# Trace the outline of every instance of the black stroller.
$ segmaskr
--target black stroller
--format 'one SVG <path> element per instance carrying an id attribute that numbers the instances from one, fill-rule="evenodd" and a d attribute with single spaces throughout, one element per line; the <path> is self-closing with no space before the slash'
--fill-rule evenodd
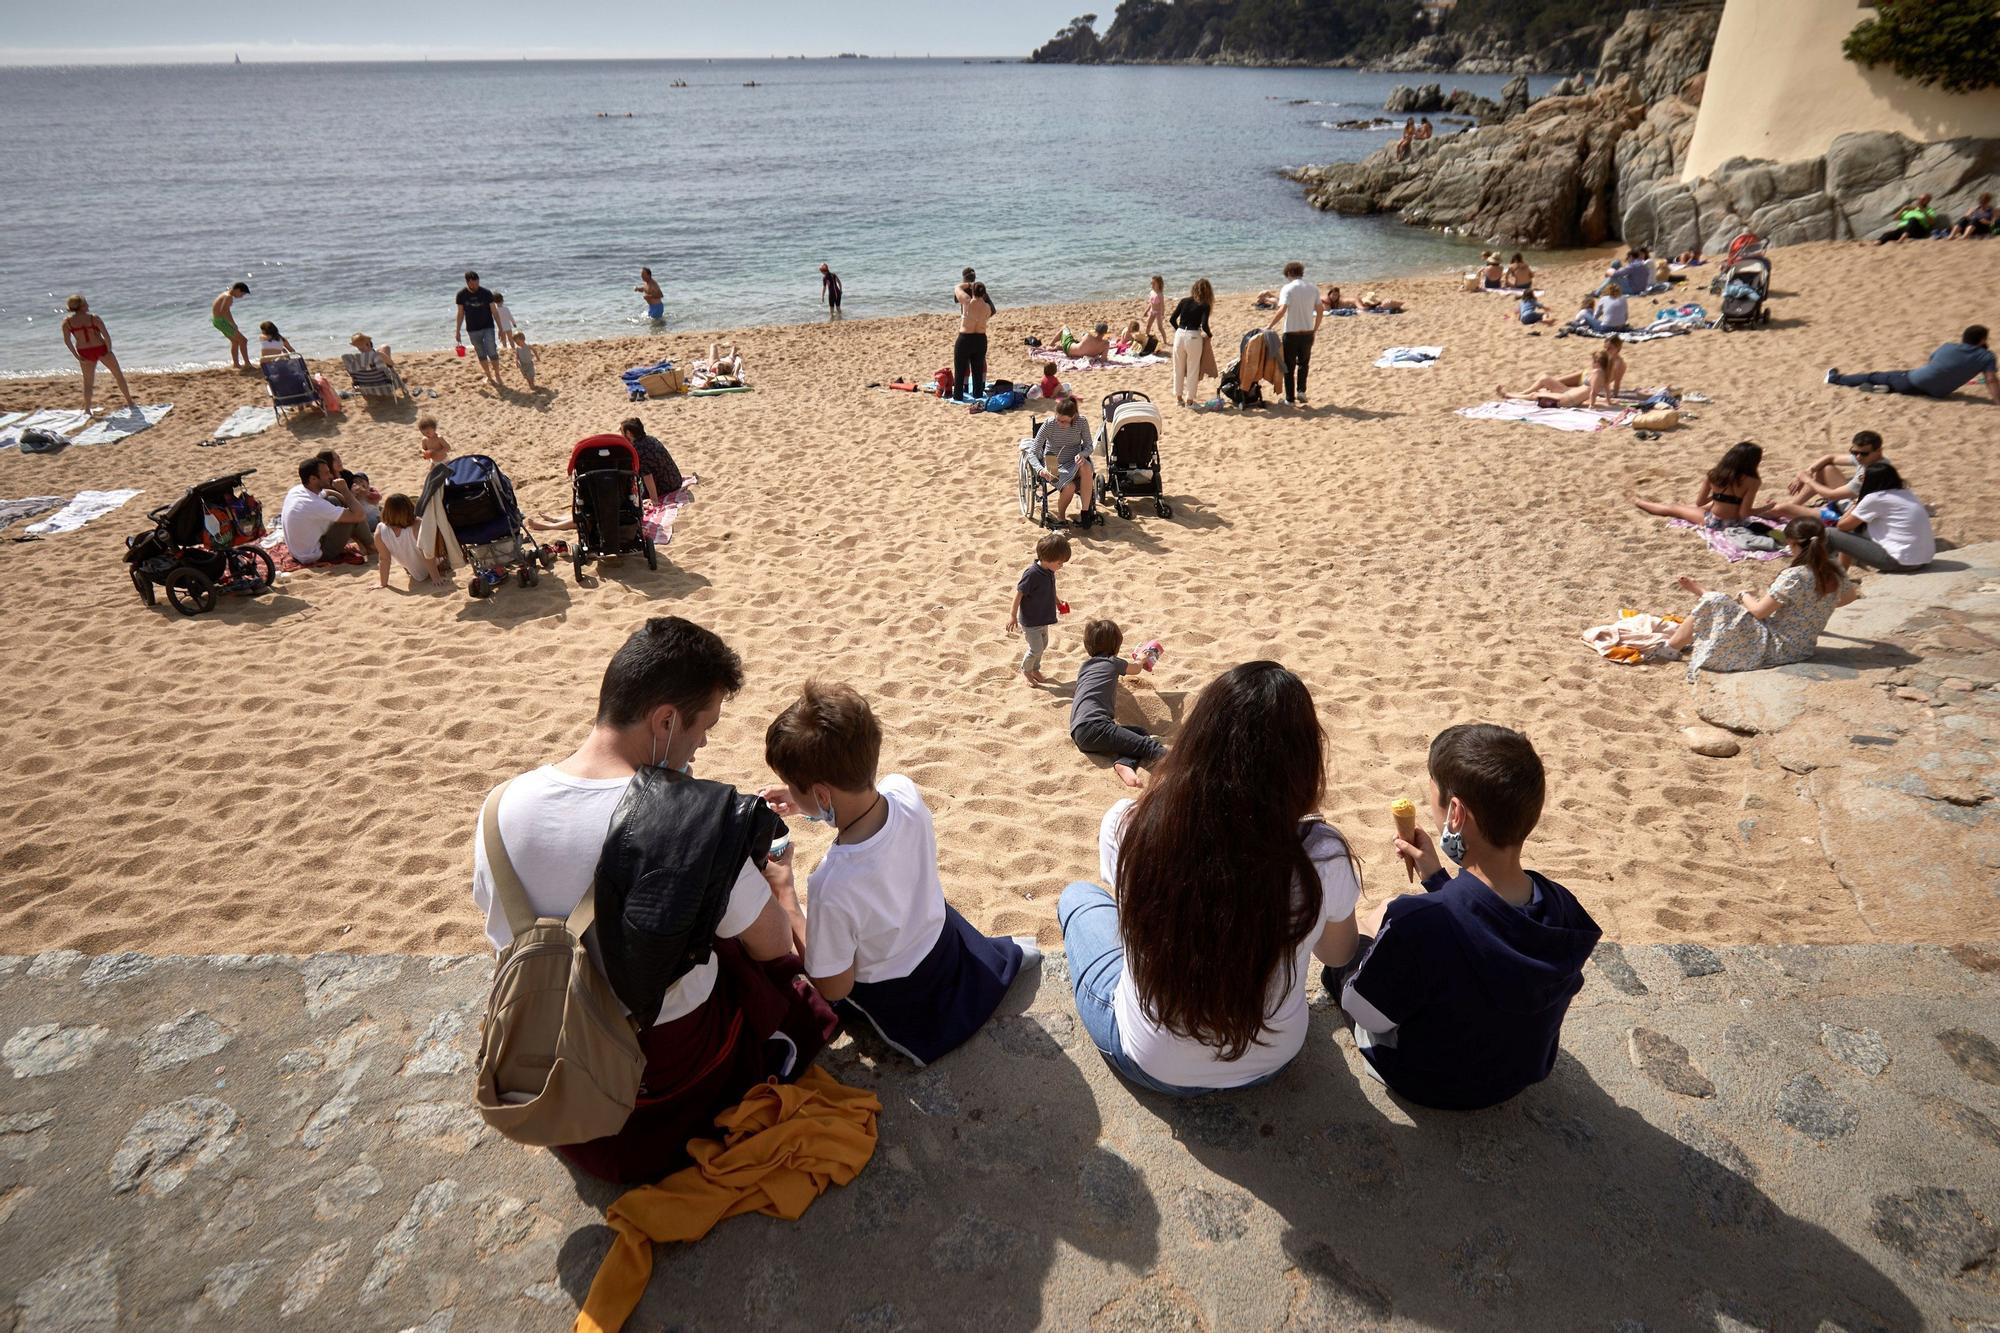
<path id="1" fill-rule="evenodd" d="M 536 585 L 540 570 L 554 568 L 555 552 L 538 544 L 527 529 L 510 481 L 492 458 L 481 455 L 463 455 L 435 465 L 426 481 L 418 507 L 419 515 L 432 515 L 433 506 L 441 506 L 443 522 L 449 526 L 471 565 L 470 595 L 477 600 L 487 597 L 512 574 L 524 588 Z"/>
<path id="2" fill-rule="evenodd" d="M 1098 443 L 1103 456 L 1101 487 L 1112 495 L 1114 508 L 1122 519 L 1132 519 L 1132 498 L 1151 498 L 1158 517 L 1171 518 L 1173 510 L 1165 501 L 1158 446 L 1162 423 L 1158 409 L 1144 393 L 1125 389 L 1108 395 L 1102 401 Z"/>
<path id="3" fill-rule="evenodd" d="M 255 472 L 250 469 L 197 484 L 172 503 L 148 514 L 155 528 L 128 538 L 125 558 L 133 585 L 146 606 L 157 604 L 156 588 L 164 589 L 170 606 L 183 617 L 202 614 L 215 608 L 217 590 L 255 596 L 274 586 L 277 569 L 270 554 L 255 543 L 265 532 L 260 502 L 240 489 L 243 478 Z"/>
<path id="4" fill-rule="evenodd" d="M 633 443 L 621 434 L 602 434 L 583 439 L 574 448 L 569 464 L 573 490 L 572 513 L 578 539 L 571 553 L 574 571 L 580 580 L 587 561 L 637 552 L 644 555 L 649 569 L 658 569 L 657 548 L 644 531 L 638 455 Z"/>
<path id="5" fill-rule="evenodd" d="M 1771 316 L 1767 306 L 1771 268 L 1769 257 L 1760 252 L 1742 258 L 1724 268 L 1716 280 L 1721 290 L 1721 312 L 1715 326 L 1722 331 L 1767 324 Z"/>

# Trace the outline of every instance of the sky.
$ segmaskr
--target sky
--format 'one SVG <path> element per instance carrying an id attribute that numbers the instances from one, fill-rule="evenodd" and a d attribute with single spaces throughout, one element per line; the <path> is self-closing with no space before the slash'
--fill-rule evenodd
<path id="1" fill-rule="evenodd" d="M 1091 6 L 1083 0 L 1016 0 L 978 7 L 961 0 L 688 0 L 642 6 L 623 0 L 348 0 L 335 4 L 244 4 L 237 0 L 91 0 L 87 25 L 66 5 L 0 0 L 0 65 L 227 61 L 237 54 L 249 61 L 529 58 L 700 58 L 834 55 L 849 51 L 874 55 L 1023 56 Z M 1116 0 L 1104 0 L 1100 27 L 1108 22 Z"/>

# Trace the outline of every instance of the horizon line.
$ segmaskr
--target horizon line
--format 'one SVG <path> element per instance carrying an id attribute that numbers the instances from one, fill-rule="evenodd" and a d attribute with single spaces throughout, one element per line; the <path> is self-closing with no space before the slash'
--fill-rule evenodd
<path id="1" fill-rule="evenodd" d="M 851 51 L 818 53 L 748 54 L 735 53 L 634 55 L 627 51 L 596 51 L 571 48 L 516 48 L 504 51 L 482 48 L 452 48 L 444 51 L 406 46 L 360 46 L 348 44 L 297 44 L 279 47 L 254 44 L 233 45 L 209 44 L 90 48 L 0 48 L 0 67 L 15 69 L 256 64 L 427 63 L 513 63 L 522 61 L 612 63 L 705 63 L 718 61 L 780 63 L 850 59 L 1025 61 L 1028 53 L 916 53 Z"/>

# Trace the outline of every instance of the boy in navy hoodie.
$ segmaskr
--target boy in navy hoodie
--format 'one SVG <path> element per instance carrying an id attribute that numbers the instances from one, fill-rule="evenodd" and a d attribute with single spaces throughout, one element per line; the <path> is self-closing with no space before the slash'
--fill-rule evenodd
<path id="1" fill-rule="evenodd" d="M 1476 1110 L 1503 1102 L 1550 1074 L 1568 1004 L 1582 986 L 1581 969 L 1602 932 L 1568 889 L 1521 865 L 1522 847 L 1540 817 L 1546 788 L 1542 763 L 1526 737 L 1500 726 L 1466 723 L 1440 733 L 1429 749 L 1430 798 L 1445 853 L 1461 866 L 1455 878 L 1447 874 L 1429 835 L 1418 827 L 1410 840 L 1396 839 L 1397 854 L 1420 876 L 1424 893 L 1399 896 L 1388 904 L 1378 934 L 1358 965 L 1323 978 L 1355 1025 L 1354 1038 L 1371 1069 L 1398 1095 L 1424 1106 Z"/>

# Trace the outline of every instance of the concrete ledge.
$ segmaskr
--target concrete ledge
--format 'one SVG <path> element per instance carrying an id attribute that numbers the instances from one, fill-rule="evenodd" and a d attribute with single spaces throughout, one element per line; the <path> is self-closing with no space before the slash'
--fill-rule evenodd
<path id="1" fill-rule="evenodd" d="M 972 1045 L 922 1073 L 850 1040 L 828 1058 L 833 1073 L 883 1096 L 882 1147 L 864 1175 L 792 1224 L 738 1218 L 698 1245 L 663 1251 L 634 1327 L 983 1328 L 1974 1328 L 2000 1321 L 2000 950 L 1906 946 L 1719 948 L 1683 945 L 1598 950 L 1553 1078 L 1505 1107 L 1468 1116 L 1401 1106 L 1369 1079 L 1321 993 L 1306 1054 L 1271 1087 L 1183 1104 L 1135 1093 L 1106 1071 L 1071 1014 L 1060 953 Z M 455 1330 L 567 1328 L 610 1236 L 599 1217 L 612 1192 L 490 1134 L 470 1108 L 468 1078 L 490 959 L 339 956 L 167 958 L 62 954 L 0 959 L 0 1328 Z"/>

